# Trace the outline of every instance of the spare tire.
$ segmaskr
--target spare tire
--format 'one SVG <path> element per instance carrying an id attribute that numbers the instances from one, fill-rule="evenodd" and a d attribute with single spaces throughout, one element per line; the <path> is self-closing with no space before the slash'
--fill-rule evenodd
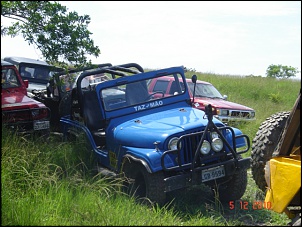
<path id="1" fill-rule="evenodd" d="M 287 120 L 289 116 L 290 112 L 284 112 L 280 112 L 272 115 L 265 120 L 260 126 L 256 135 L 252 142 L 251 159 L 252 159 L 251 164 L 251 169 L 253 178 L 258 187 L 265 193 L 267 186 L 265 179 L 265 173 L 264 168 L 267 161 L 271 159 L 274 151 L 279 141 L 279 139 L 285 126 Z"/>

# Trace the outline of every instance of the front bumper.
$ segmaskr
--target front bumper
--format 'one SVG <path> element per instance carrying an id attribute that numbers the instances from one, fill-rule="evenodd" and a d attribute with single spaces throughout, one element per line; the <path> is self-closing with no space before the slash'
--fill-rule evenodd
<path id="1" fill-rule="evenodd" d="M 40 121 L 30 121 L 26 122 L 8 123 L 3 123 L 4 127 L 5 127 L 14 131 L 19 135 L 35 134 L 38 135 L 48 135 L 50 132 L 50 124 L 49 120 L 42 120 Z"/>
<path id="2" fill-rule="evenodd" d="M 243 117 L 235 117 L 231 116 L 233 117 L 228 116 L 214 115 L 214 117 L 215 117 L 219 120 L 224 123 L 233 122 L 248 122 L 256 120 L 256 118 L 255 117 L 251 118 Z"/>
<path id="3" fill-rule="evenodd" d="M 233 175 L 237 172 L 246 169 L 250 168 L 251 158 L 244 158 L 239 160 L 233 159 L 229 160 L 225 162 L 221 162 L 210 165 L 195 168 L 194 171 L 186 172 L 171 176 L 168 177 L 164 179 L 165 185 L 165 192 L 168 192 L 183 188 L 185 188 L 193 185 L 197 185 L 203 183 L 202 180 L 202 171 L 212 168 L 220 166 L 224 166 L 225 172 L 225 176 L 221 178 L 213 179 L 215 180 L 208 181 L 205 183 L 210 185 L 216 183 L 221 183 L 226 181 Z"/>

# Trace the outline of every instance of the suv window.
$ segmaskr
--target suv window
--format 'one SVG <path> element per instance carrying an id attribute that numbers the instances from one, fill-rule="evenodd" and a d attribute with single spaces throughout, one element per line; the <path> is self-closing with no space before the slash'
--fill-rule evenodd
<path id="1" fill-rule="evenodd" d="M 22 77 L 32 78 L 41 79 L 47 81 L 50 79 L 51 75 L 50 69 L 45 67 L 36 67 L 38 66 L 33 67 L 23 66 L 24 65 L 20 66 L 20 73 Z"/>
<path id="2" fill-rule="evenodd" d="M 223 97 L 219 91 L 212 85 L 210 84 L 196 83 L 195 93 L 195 97 L 204 97 L 219 98 L 223 99 Z M 192 82 L 188 82 L 188 86 L 190 89 L 193 94 L 194 88 L 194 84 Z"/>
<path id="3" fill-rule="evenodd" d="M 14 70 L 10 68 L 2 68 L 2 76 L 1 80 L 2 88 L 10 88 L 19 87 L 21 85 L 20 82 L 17 77 L 15 70 Z"/>

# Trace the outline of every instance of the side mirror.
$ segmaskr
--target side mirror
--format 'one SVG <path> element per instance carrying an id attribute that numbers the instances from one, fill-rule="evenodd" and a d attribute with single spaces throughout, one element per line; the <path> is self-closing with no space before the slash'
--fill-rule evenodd
<path id="1" fill-rule="evenodd" d="M 23 80 L 23 81 L 25 85 L 27 89 L 29 85 L 29 81 L 27 80 Z"/>
<path id="2" fill-rule="evenodd" d="M 197 80 L 197 76 L 194 74 L 191 79 L 194 84 L 195 84 Z"/>
<path id="3" fill-rule="evenodd" d="M 223 99 L 226 100 L 227 100 L 228 96 L 227 95 L 223 95 Z"/>

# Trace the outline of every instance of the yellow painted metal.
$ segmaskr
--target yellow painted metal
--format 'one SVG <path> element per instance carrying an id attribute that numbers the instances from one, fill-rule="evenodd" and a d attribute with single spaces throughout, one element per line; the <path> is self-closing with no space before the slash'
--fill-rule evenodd
<path id="1" fill-rule="evenodd" d="M 301 188 L 301 161 L 300 157 L 292 156 L 288 157 L 277 157 L 270 159 L 269 163 L 270 171 L 270 188 L 267 189 L 265 201 L 267 203 L 271 203 L 271 209 L 279 213 L 283 213 L 295 195 Z"/>

